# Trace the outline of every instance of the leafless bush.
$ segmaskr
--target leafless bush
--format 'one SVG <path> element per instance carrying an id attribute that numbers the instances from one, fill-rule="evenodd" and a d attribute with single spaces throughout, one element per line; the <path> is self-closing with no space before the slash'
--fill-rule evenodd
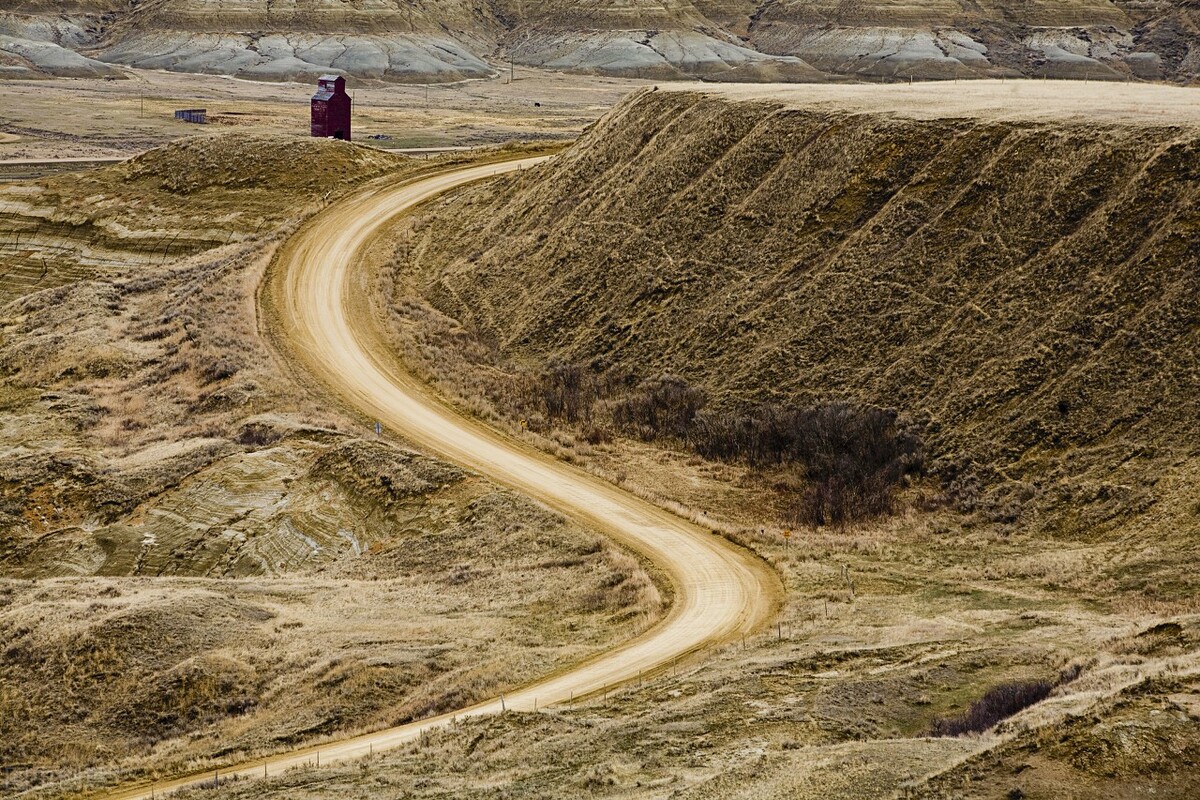
<path id="1" fill-rule="evenodd" d="M 573 424 L 590 421 L 593 408 L 600 392 L 599 383 L 595 375 L 580 365 L 551 362 L 541 373 L 525 377 L 523 395 L 530 410 L 538 412 L 549 419 L 563 420 Z"/>
<path id="2" fill-rule="evenodd" d="M 646 440 L 669 438 L 683 440 L 691 439 L 696 427 L 697 415 L 708 402 L 707 394 L 701 389 L 690 386 L 682 379 L 668 375 L 645 382 L 613 405 L 612 410 L 613 421 L 617 427 Z"/>
<path id="3" fill-rule="evenodd" d="M 257 422 L 252 422 L 242 426 L 234 439 L 241 445 L 251 447 L 264 447 L 278 442 L 282 437 L 282 433 L 274 426 Z"/>
<path id="4" fill-rule="evenodd" d="M 961 715 L 936 719 L 931 727 L 930 735 L 938 737 L 952 737 L 985 731 L 1011 716 L 1045 699 L 1055 687 L 1053 682 L 1045 680 L 1027 680 L 1002 683 L 992 688 L 981 698 L 973 703 L 967 711 Z"/>
<path id="5" fill-rule="evenodd" d="M 744 463 L 759 468 L 799 467 L 803 477 L 800 481 L 781 483 L 787 521 L 811 526 L 834 525 L 891 514 L 896 490 L 908 476 L 923 469 L 921 440 L 893 411 L 839 402 L 809 408 L 764 404 L 745 412 L 709 409 L 707 392 L 669 374 L 638 383 L 630 374 L 611 369 L 601 373 L 582 366 L 553 362 L 540 372 L 520 377 L 514 403 L 532 428 L 554 420 L 582 426 L 584 440 L 592 444 L 607 440 L 610 429 L 647 441 L 670 441 L 689 448 L 709 460 Z"/>

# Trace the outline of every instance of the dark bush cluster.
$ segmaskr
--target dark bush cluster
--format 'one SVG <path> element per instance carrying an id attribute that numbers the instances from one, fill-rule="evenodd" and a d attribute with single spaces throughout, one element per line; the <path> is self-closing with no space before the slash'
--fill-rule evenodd
<path id="1" fill-rule="evenodd" d="M 973 703 L 965 713 L 951 717 L 940 718 L 934 721 L 929 734 L 938 737 L 953 737 L 986 731 L 1005 719 L 1045 699 L 1055 687 L 1053 682 L 1045 680 L 1028 680 L 1002 683 L 992 688 L 981 698 Z"/>
<path id="2" fill-rule="evenodd" d="M 523 378 L 516 406 L 525 413 L 582 426 L 593 432 L 602 426 L 647 441 L 671 441 L 711 460 L 748 464 L 759 469 L 797 466 L 803 479 L 794 485 L 784 482 L 786 515 L 792 523 L 812 525 L 839 525 L 892 512 L 895 492 L 907 476 L 921 470 L 923 459 L 920 437 L 901 423 L 894 411 L 839 402 L 808 408 L 764 404 L 742 412 L 711 409 L 706 391 L 670 374 L 640 382 L 627 373 L 610 370 L 601 373 L 578 365 L 551 363 L 543 372 Z"/>
<path id="3" fill-rule="evenodd" d="M 521 404 L 526 412 L 532 411 L 544 415 L 547 419 L 562 420 L 575 424 L 590 422 L 594 406 L 604 390 L 601 378 L 594 372 L 579 365 L 556 362 L 552 362 L 539 373 L 526 376 L 523 381 Z"/>
<path id="4" fill-rule="evenodd" d="M 882 516 L 892 511 L 894 492 L 907 476 L 920 470 L 923 459 L 919 438 L 900 424 L 894 411 L 839 402 L 810 408 L 762 405 L 745 414 L 706 413 L 698 417 L 693 444 L 698 453 L 712 459 L 744 462 L 761 467 L 800 464 L 804 469 L 805 488 L 788 503 L 788 516 L 797 523 L 812 525 L 839 525 L 858 519 Z"/>
<path id="5" fill-rule="evenodd" d="M 698 419 L 708 400 L 704 390 L 689 386 L 683 379 L 671 376 L 665 376 L 645 382 L 612 404 L 612 420 L 619 430 L 645 440 L 672 439 L 693 443 L 698 432 Z"/>
<path id="6" fill-rule="evenodd" d="M 283 436 L 282 432 L 272 425 L 256 422 L 252 422 L 243 426 L 237 433 L 233 440 L 242 445 L 255 448 L 268 446 L 280 440 Z"/>

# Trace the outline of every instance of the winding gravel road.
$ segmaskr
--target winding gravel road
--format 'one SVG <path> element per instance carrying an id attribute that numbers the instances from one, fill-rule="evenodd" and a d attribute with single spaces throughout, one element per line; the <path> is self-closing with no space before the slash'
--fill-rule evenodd
<path id="1" fill-rule="evenodd" d="M 613 538 L 651 561 L 673 583 L 673 604 L 665 619 L 642 635 L 579 664 L 541 678 L 498 698 L 449 714 L 319 747 L 321 764 L 356 758 L 408 743 L 427 729 L 460 717 L 542 709 L 584 697 L 652 673 L 701 648 L 735 639 L 762 625 L 775 611 L 782 591 L 777 577 L 764 562 L 717 536 L 589 474 L 554 459 L 456 412 L 407 372 L 384 345 L 363 293 L 362 253 L 388 223 L 404 212 L 453 188 L 520 168 L 531 168 L 545 158 L 526 159 L 454 169 L 404 183 L 371 189 L 329 209 L 301 229 L 282 249 L 273 266 L 264 292 L 271 307 L 266 317 L 289 357 L 343 402 L 426 451 L 479 472 Z M 222 770 L 220 776 L 256 777 L 316 761 L 316 750 L 308 748 Z M 213 780 L 213 772 L 126 790 L 112 797 L 134 800 Z"/>

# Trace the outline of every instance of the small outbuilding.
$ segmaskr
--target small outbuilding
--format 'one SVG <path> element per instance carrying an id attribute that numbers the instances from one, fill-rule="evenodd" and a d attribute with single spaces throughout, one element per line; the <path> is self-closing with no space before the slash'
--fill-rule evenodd
<path id="1" fill-rule="evenodd" d="M 186 122 L 196 124 L 208 124 L 206 109 L 184 109 L 174 111 L 175 119 Z"/>
<path id="2" fill-rule="evenodd" d="M 351 121 L 352 101 L 345 89 L 346 82 L 344 76 L 328 75 L 318 78 L 318 89 L 311 102 L 311 133 L 312 137 L 331 138 L 351 141 Z"/>

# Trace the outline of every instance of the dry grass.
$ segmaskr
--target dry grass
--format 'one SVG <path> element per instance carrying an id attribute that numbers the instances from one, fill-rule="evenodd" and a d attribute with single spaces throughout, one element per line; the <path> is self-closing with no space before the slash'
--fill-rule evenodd
<path id="1" fill-rule="evenodd" d="M 924 119 L 810 109 L 788 95 L 785 104 L 667 91 L 643 94 L 606 118 L 575 148 L 546 168 L 466 191 L 430 210 L 399 237 L 397 275 L 383 277 L 396 337 L 415 361 L 473 407 L 495 418 L 513 413 L 496 381 L 555 364 L 577 365 L 597 375 L 628 375 L 636 386 L 666 373 L 704 391 L 718 410 L 823 407 L 838 403 L 896 409 L 924 436 L 932 477 L 908 498 L 921 510 L 949 503 L 973 526 L 1007 536 L 1031 531 L 1060 542 L 1120 539 L 1135 524 L 1152 540 L 1191 543 L 1174 532 L 1198 524 L 1186 481 L 1195 440 L 1194 322 L 1194 172 L 1185 166 L 1197 144 L 1194 130 L 1129 119 L 1109 126 L 1072 119 L 1058 124 L 953 117 L 956 106 L 927 108 Z M 768 473 L 762 476 L 784 489 L 774 506 L 787 506 L 788 482 Z M 455 243 L 478 236 L 488 245 L 465 253 Z M 589 440 L 585 418 L 574 437 Z M 1127 586 L 1144 594 L 1150 581 Z"/>
<path id="2" fill-rule="evenodd" d="M 921 480 L 903 491 L 898 515 L 871 525 L 798 530 L 784 543 L 776 498 L 754 470 L 632 440 L 588 441 L 576 430 L 526 428 L 486 400 L 491 370 L 540 367 L 547 351 L 599 346 L 690 365 L 704 362 L 654 336 L 683 328 L 646 323 L 639 338 L 612 342 L 576 307 L 569 327 L 557 319 L 562 308 L 540 296 L 588 253 L 613 253 L 604 266 L 584 262 L 583 277 L 657 279 L 646 302 L 663 310 L 671 270 L 713 268 L 731 280 L 749 268 L 713 257 L 761 255 L 777 275 L 781 259 L 718 241 L 704 266 L 669 250 L 646 265 L 612 246 L 634 229 L 590 238 L 587 215 L 609 203 L 662 202 L 630 176 L 592 172 L 578 150 L 563 160 L 585 184 L 575 206 L 558 203 L 564 185 L 530 177 L 463 194 L 397 234 L 409 269 L 380 277 L 393 305 L 392 334 L 416 370 L 482 417 L 752 548 L 781 570 L 789 595 L 777 627 L 577 709 L 467 721 L 385 757 L 222 788 L 222 796 L 369 797 L 619 796 L 876 798 L 905 792 L 933 797 L 1002 796 L 1014 788 L 1050 796 L 1114 786 L 1117 797 L 1151 785 L 1163 796 L 1187 797 L 1197 715 L 1197 600 L 1188 571 L 1197 516 L 1195 458 L 1142 446 L 1190 413 L 1170 398 L 1103 442 L 1027 452 L 1003 475 L 974 484 L 985 501 L 972 516 L 943 503 L 944 484 Z M 657 601 L 653 583 L 625 557 L 472 478 L 345 432 L 357 422 L 295 398 L 251 349 L 230 376 L 203 346 L 224 331 L 203 327 L 205 309 L 249 309 L 253 270 L 244 270 L 231 297 L 204 291 L 230 277 L 196 281 L 196 314 L 182 331 L 145 316 L 117 341 L 170 362 L 173 348 L 193 347 L 163 379 L 191 407 L 252 376 L 258 394 L 224 396 L 177 437 L 178 413 L 153 418 L 165 398 L 129 390 L 143 363 L 99 346 L 112 331 L 126 331 L 136 302 L 113 292 L 70 290 L 63 303 L 29 311 L 52 335 L 29 349 L 11 334 L 0 351 L 21 354 L 18 377 L 0 386 L 0 435 L 48 444 L 3 463 L 4 507 L 24 532 L 0 556 L 86 576 L 111 557 L 122 573 L 171 574 L 177 550 L 210 579 L 9 581 L 0 592 L 0 616 L 29 628 L 33 653 L 60 658 L 55 621 L 67 620 L 84 647 L 71 674 L 90 703 L 103 676 L 87 658 L 88 644 L 136 609 L 104 594 L 114 584 L 168 628 L 196 606 L 237 624 L 186 628 L 207 641 L 191 650 L 206 666 L 197 682 L 179 661 L 133 665 L 148 674 L 186 677 L 163 694 L 198 712 L 191 733 L 119 760 L 91 750 L 68 751 L 64 734 L 42 764 L 85 763 L 95 785 L 117 764 L 133 772 L 221 758 L 217 735 L 253 751 L 278 734 L 320 737 L 346 719 L 388 719 L 376 695 L 412 714 L 456 701 L 455 688 L 485 693 L 551 659 L 651 620 Z M 661 184 L 694 167 L 720 182 L 717 196 L 746 183 L 738 147 L 703 139 L 730 129 L 696 124 L 676 149 L 664 139 L 628 147 L 617 163 L 640 159 Z M 935 720 L 966 712 L 991 686 L 1042 678 L 1079 665 L 1079 678 L 977 738 L 924 739 Z M 57 731 L 97 731 L 123 708 L 146 710 L 133 695 L 74 723 L 40 698 L 32 710 L 10 692 L 2 700 Z M 494 304 L 454 302 L 486 315 L 490 325 L 466 324 L 425 301 L 449 257 L 478 261 L 434 288 L 448 310 L 450 290 Z M 680 229 L 711 230 L 685 185 L 652 240 L 665 248 Z M 523 253 L 545 232 L 561 262 L 460 252 L 462 242 L 494 233 L 496 253 Z M 501 301 L 546 312 L 542 330 L 555 327 L 568 341 L 521 341 L 537 320 L 499 313 Z M 259 560 L 253 544 L 288 526 L 318 532 L 319 556 L 300 536 L 281 537 L 277 557 Z M 144 394 L 151 424 L 128 432 L 135 446 L 121 446 L 122 403 Z M 847 199 L 835 219 L 874 260 L 875 228 L 859 228 Z M 112 459 L 98 465 L 81 456 L 99 429 L 112 441 Z M 64 680 L 66 672 L 33 677 L 34 659 L 18 653 L 19 686 Z M 828 152 L 877 152 L 855 145 L 855 121 L 845 121 Z M 729 347 L 731 363 L 750 360 L 733 335 L 688 338 Z M 761 392 L 761 379 L 707 384 L 713 392 Z M 214 702 L 227 694 L 257 702 L 253 713 Z M 460 634 L 478 649 L 465 664 L 450 643 Z M 537 281 L 505 280 L 507 267 L 540 270 Z M 1047 475 L 1057 483 L 1030 494 L 1024 475 Z M 408 619 L 377 616 L 384 601 L 411 610 Z M 494 558 L 473 549 L 486 531 L 497 538 Z M 884 145 L 904 124 L 888 122 L 871 135 Z M 77 375 L 62 348 L 88 354 Z M 1147 505 L 1138 482 L 1150 474 L 1155 502 Z M 478 598 L 492 593 L 511 601 L 488 610 Z M 196 533 L 170 521 L 180 517 L 205 521 Z M 262 674 L 278 675 L 278 694 L 261 688 Z M 652 131 L 666 116 L 626 120 Z M 521 571 L 501 568 L 519 544 Z M 383 626 L 397 637 L 380 645 L 371 632 Z M 997 167 L 988 182 L 1026 173 Z M 378 478 L 404 475 L 404 492 Z M 530 586 L 538 588 L 541 607 L 525 603 Z M 528 214 L 530 231 L 523 230 L 508 214 Z M 1014 247 L 1015 227 L 994 234 Z M 386 667 L 371 660 L 380 648 L 390 653 Z M 772 120 L 785 129 L 804 114 Z M 529 326 L 511 335 L 498 322 Z M 610 145 L 593 137 L 593 155 Z"/>
<path id="3" fill-rule="evenodd" d="M 1190 198 L 1196 187 L 1166 163 L 1194 147 L 1192 134 L 1155 127 L 1017 126 L 943 119 L 926 109 L 922 123 L 669 95 L 622 107 L 549 169 L 470 190 L 434 206 L 397 232 L 397 269 L 377 276 L 393 339 L 415 368 L 465 409 L 755 550 L 782 571 L 790 596 L 778 629 L 692 673 L 695 683 L 663 681 L 634 701 L 601 704 L 590 712 L 607 721 L 618 744 L 561 772 L 547 759 L 509 777 L 511 790 L 554 797 L 555 787 L 579 785 L 624 796 L 873 797 L 924 784 L 927 774 L 956 768 L 965 755 L 1035 731 L 1049 738 L 1073 715 L 1100 708 L 1149 677 L 1194 669 L 1197 649 L 1185 637 L 1168 659 L 1122 654 L 1165 618 L 1192 629 L 1199 609 L 1188 567 L 1196 524 L 1190 393 L 1175 385 L 1146 407 L 1147 386 L 1130 380 L 1139 353 L 1116 342 L 1021 362 L 1022 339 L 996 332 L 997 320 L 1016 320 L 1022 334 L 1062 323 L 1093 290 L 1047 270 L 1048 258 L 1090 259 L 1097 242 L 1124 242 L 1127 208 L 1185 208 L 1154 193 Z M 929 431 L 934 473 L 902 491 L 896 516 L 880 523 L 795 530 L 785 545 L 771 473 L 589 430 L 596 420 L 581 412 L 535 417 L 496 387 L 555 363 L 583 364 L 597 373 L 628 371 L 638 380 L 670 371 L 706 388 L 718 403 L 852 400 L 901 407 Z M 919 738 L 938 719 L 963 714 L 993 686 L 1040 680 L 1082 664 L 1081 678 L 977 740 L 941 749 Z M 1187 250 L 1175 246 L 1195 234 L 1188 214 L 1164 219 L 1158 266 L 1127 265 L 1105 275 L 1163 284 L 1161 316 L 1190 320 Z M 1045 186 L 1057 169 L 1069 186 L 1093 185 L 1098 208 L 1070 207 L 1071 230 L 1047 230 L 1041 210 L 1025 222 L 988 209 L 1067 202 Z M 1131 185 L 1115 177 L 1110 136 L 1160 142 L 1163 160 Z M 1187 323 L 1147 324 L 1164 368 L 1148 381 L 1184 376 L 1191 340 Z M 481 794 L 483 784 L 445 765 L 425 784 L 395 789 L 423 796 Z M 969 139 L 1004 141 L 1004 158 L 978 175 Z M 917 318 L 935 320 L 940 358 L 935 369 L 924 364 L 927 340 L 909 330 Z M 1005 247 L 955 252 L 967 224 L 986 231 Z M 983 282 L 965 308 L 936 293 L 976 278 Z M 872 768 L 839 760 L 852 741 L 871 741 Z M 936 264 L 960 264 L 972 274 L 928 277 Z M 1078 390 L 1092 400 L 1062 409 L 1058 397 Z M 334 776 L 335 791 L 362 792 L 368 786 Z M 825 758 L 841 767 L 817 774 L 800 766 Z M 1170 790 L 1172 778 L 1155 766 L 1145 779 Z M 410 762 L 398 759 L 381 771 L 395 781 Z M 689 744 L 687 724 L 707 732 L 703 744 Z M 1021 272 L 1022 257 L 1039 261 L 1036 279 Z M 579 732 L 556 745 L 569 753 L 587 734 Z M 1061 296 L 1048 303 L 1038 281 L 1053 283 Z M 958 201 L 946 182 L 974 188 Z M 1096 156 L 1095 170 L 1080 166 L 1081 153 Z M 1024 174 L 1037 174 L 1040 189 L 1020 183 Z M 548 722 L 522 721 L 521 730 L 538 731 Z M 938 130 L 954 143 L 929 145 Z M 1117 149 L 1136 161 L 1145 148 Z M 1070 149 L 1069 163 L 1045 147 Z M 658 735 L 659 749 L 637 745 Z"/>
<path id="4" fill-rule="evenodd" d="M 0 160 L 131 155 L 185 137 L 210 135 L 213 131 L 254 136 L 289 137 L 308 133 L 311 84 L 282 84 L 235 81 L 219 76 L 139 70 L 137 81 L 114 82 L 90 79 L 48 80 L 28 85 L 21 102 L 7 106 L 0 128 L 15 135 L 0 133 Z M 570 140 L 627 93 L 645 81 L 592 78 L 518 69 L 518 81 L 467 82 L 431 87 L 397 85 L 355 86 L 355 140 L 381 148 L 499 145 L 511 141 Z M 201 126 L 177 122 L 172 115 L 176 108 L 206 107 L 216 124 Z M 372 141 L 377 134 L 391 138 Z"/>
<path id="5" fill-rule="evenodd" d="M 663 612 L 656 585 L 638 561 L 560 518 L 473 475 L 358 432 L 359 422 L 296 386 L 258 335 L 254 294 L 274 244 L 312 212 L 379 174 L 408 175 L 431 165 L 331 142 L 250 138 L 185 141 L 105 171 L 6 190 L 25 205 L 0 221 L 0 233 L 23 248 L 0 250 L 0 272 L 43 254 L 58 266 L 45 287 L 0 279 L 12 299 L 0 312 L 0 527 L 0 759 L 7 788 L 57 796 L 142 775 L 165 775 L 412 719 L 466 704 L 586 656 L 653 623 Z M 301 173 L 296 159 L 321 166 Z"/>

